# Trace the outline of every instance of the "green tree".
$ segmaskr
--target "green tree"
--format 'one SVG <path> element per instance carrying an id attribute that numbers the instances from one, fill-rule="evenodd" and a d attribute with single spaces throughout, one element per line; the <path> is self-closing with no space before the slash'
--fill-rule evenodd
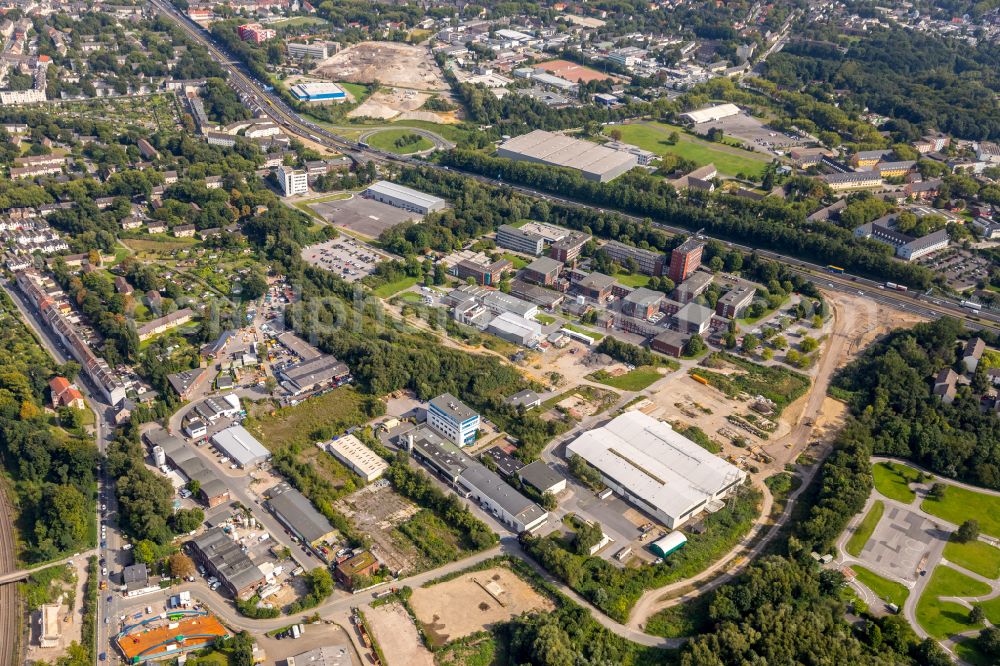
<path id="1" fill-rule="evenodd" d="M 959 527 L 955 534 L 955 539 L 960 543 L 966 543 L 974 541 L 978 539 L 980 532 L 980 527 L 979 522 L 973 519 L 970 519 L 963 522 Z"/>
<path id="2" fill-rule="evenodd" d="M 136 543 L 132 550 L 134 559 L 136 563 L 141 563 L 149 565 L 153 564 L 157 558 L 157 551 L 156 544 L 148 540 L 144 539 Z"/>

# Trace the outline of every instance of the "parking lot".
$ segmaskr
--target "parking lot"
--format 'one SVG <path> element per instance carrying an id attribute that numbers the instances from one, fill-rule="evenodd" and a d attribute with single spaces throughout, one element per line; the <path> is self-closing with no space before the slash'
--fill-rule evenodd
<path id="1" fill-rule="evenodd" d="M 985 280 L 988 276 L 991 262 L 986 258 L 967 250 L 952 247 L 920 259 L 917 263 L 944 275 L 949 287 L 958 291 L 976 287 L 980 280 Z"/>
<path id="2" fill-rule="evenodd" d="M 641 527 L 651 522 L 649 518 L 638 511 L 630 504 L 616 495 L 602 499 L 592 492 L 578 488 L 571 500 L 563 503 L 563 508 L 576 512 L 579 517 L 589 521 L 597 521 L 601 526 L 605 534 L 615 541 L 596 554 L 605 559 L 612 559 L 614 555 L 626 546 L 632 545 L 632 555 L 646 561 L 652 561 L 657 557 L 645 548 L 656 539 L 660 533 L 668 531 L 662 526 L 654 523 L 653 529 L 648 531 L 648 536 L 644 536 Z"/>
<path id="3" fill-rule="evenodd" d="M 387 256 L 364 243 L 351 238 L 342 237 L 307 247 L 302 250 L 302 256 L 304 260 L 313 265 L 338 274 L 345 280 L 351 282 L 356 281 L 370 274 L 378 263 L 387 259 Z"/>
<path id="4" fill-rule="evenodd" d="M 384 231 L 403 222 L 421 219 L 422 215 L 373 200 L 356 196 L 352 198 L 319 203 L 310 204 L 311 209 L 335 226 L 340 226 L 367 237 L 376 238 Z"/>
<path id="5" fill-rule="evenodd" d="M 703 134 L 713 127 L 721 128 L 725 135 L 746 141 L 747 146 L 759 151 L 766 151 L 783 150 L 804 144 L 803 140 L 775 129 L 768 128 L 760 120 L 745 113 L 717 120 L 703 123 L 694 126 L 694 131 L 699 134 Z"/>
<path id="6" fill-rule="evenodd" d="M 936 527 L 933 522 L 907 510 L 896 507 L 889 507 L 861 552 L 859 560 L 870 565 L 877 571 L 882 571 L 902 580 L 915 581 L 924 567 L 923 563 L 929 553 L 938 545 L 941 549 L 948 539 L 949 533 Z"/>

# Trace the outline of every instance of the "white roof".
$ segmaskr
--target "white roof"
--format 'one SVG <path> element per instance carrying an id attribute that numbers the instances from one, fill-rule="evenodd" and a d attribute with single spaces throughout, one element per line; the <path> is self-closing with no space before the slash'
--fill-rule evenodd
<path id="1" fill-rule="evenodd" d="M 365 445 L 356 437 L 352 433 L 331 441 L 326 444 L 332 454 L 348 462 L 363 472 L 365 476 L 370 477 L 379 475 L 388 469 L 388 463 Z"/>
<path id="2" fill-rule="evenodd" d="M 532 337 L 537 338 L 541 336 L 541 327 L 538 323 L 511 312 L 506 312 L 501 314 L 491 321 L 489 325 L 492 328 L 505 333 L 522 337 Z"/>
<path id="3" fill-rule="evenodd" d="M 709 499 L 739 479 L 745 478 L 745 472 L 709 452 L 676 432 L 667 424 L 638 411 L 630 411 L 615 418 L 604 426 L 584 433 L 568 446 L 568 452 L 578 455 L 640 499 L 668 515 L 678 518 L 699 504 Z"/>
<path id="4" fill-rule="evenodd" d="M 213 444 L 227 455 L 244 467 L 262 462 L 270 457 L 270 452 L 241 425 L 234 425 L 213 435 L 212 440 Z"/>
<path id="5" fill-rule="evenodd" d="M 682 114 L 695 123 L 699 123 L 723 118 L 739 114 L 741 110 L 736 105 L 729 103 L 707 107 Z"/>
<path id="6" fill-rule="evenodd" d="M 445 203 L 444 199 L 401 185 L 387 181 L 382 180 L 374 183 L 368 187 L 366 191 L 373 192 L 419 204 L 429 207 L 441 205 Z"/>
<path id="7" fill-rule="evenodd" d="M 231 393 L 224 396 L 223 395 L 223 399 L 229 404 L 232 409 L 236 410 L 240 410 L 240 402 L 238 397 L 235 393 Z"/>

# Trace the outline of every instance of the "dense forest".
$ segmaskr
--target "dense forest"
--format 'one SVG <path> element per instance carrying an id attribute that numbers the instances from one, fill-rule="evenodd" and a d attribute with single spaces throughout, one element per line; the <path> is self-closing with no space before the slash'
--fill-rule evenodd
<path id="1" fill-rule="evenodd" d="M 860 39 L 851 42 L 845 52 L 835 44 L 839 36 L 835 27 L 831 25 L 815 29 L 817 38 L 828 38 L 832 41 L 805 40 L 791 43 L 766 61 L 764 72 L 768 79 L 782 86 L 796 89 L 806 86 L 818 88 L 817 93 L 843 89 L 848 91 L 855 106 L 925 127 L 933 127 L 961 138 L 979 140 L 1000 138 L 1000 112 L 995 96 L 1000 89 L 1000 48 L 988 42 L 972 47 L 924 32 L 916 32 L 897 27 L 876 30 Z"/>
<path id="2" fill-rule="evenodd" d="M 19 530 L 24 547 L 21 557 L 28 562 L 39 562 L 82 549 L 93 542 L 94 503 L 96 494 L 95 476 L 98 454 L 92 439 L 82 430 L 82 416 L 75 410 L 61 409 L 56 418 L 44 411 L 48 380 L 60 373 L 74 379 L 79 368 L 74 362 L 58 368 L 20 321 L 9 296 L 0 293 L 0 448 L 4 468 L 13 480 L 13 502 L 17 505 Z"/>
<path id="3" fill-rule="evenodd" d="M 889 338 L 870 347 L 863 356 L 842 371 L 835 380 L 835 387 L 849 396 L 852 411 L 867 430 L 874 453 L 908 458 L 938 473 L 989 488 L 1000 489 L 1000 420 L 991 412 L 981 410 L 979 397 L 989 385 L 986 375 L 987 363 L 983 362 L 969 385 L 960 385 L 954 403 L 945 404 L 931 393 L 933 378 L 941 368 L 953 367 L 959 370 L 963 338 L 968 336 L 957 320 L 946 318 L 930 324 L 921 324 L 912 329 L 894 332 Z"/>

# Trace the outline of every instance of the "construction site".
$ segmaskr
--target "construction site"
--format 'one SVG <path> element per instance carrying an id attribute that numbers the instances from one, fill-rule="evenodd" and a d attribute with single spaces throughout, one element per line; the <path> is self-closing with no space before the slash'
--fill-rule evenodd
<path id="1" fill-rule="evenodd" d="M 427 47 L 394 42 L 369 42 L 354 44 L 318 64 L 312 74 L 334 81 L 344 81 L 353 83 L 370 84 L 376 81 L 386 86 L 426 91 L 447 91 L 449 87 Z"/>

